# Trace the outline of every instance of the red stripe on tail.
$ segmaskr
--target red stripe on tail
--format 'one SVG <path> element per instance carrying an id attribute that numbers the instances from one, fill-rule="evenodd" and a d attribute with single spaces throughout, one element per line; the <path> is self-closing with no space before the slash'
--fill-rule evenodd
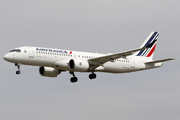
<path id="1" fill-rule="evenodd" d="M 150 57 L 154 52 L 155 50 L 156 44 L 155 44 L 151 51 L 149 53 L 146 57 Z"/>

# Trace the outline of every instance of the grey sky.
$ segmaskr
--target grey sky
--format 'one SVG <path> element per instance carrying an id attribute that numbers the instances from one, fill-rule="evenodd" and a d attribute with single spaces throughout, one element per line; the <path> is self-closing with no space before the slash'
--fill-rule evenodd
<path id="1" fill-rule="evenodd" d="M 180 76 L 179 58 L 179 40 L 180 22 L 179 6 L 180 2 L 177 0 L 120 0 L 93 0 L 89 1 L 83 0 L 33 0 L 29 1 L 25 0 L 0 0 L 0 38 L 1 42 L 0 47 L 1 62 L 0 95 L 0 119 L 5 120 L 30 120 L 34 119 L 41 120 L 47 120 L 51 119 L 56 120 L 62 119 L 69 120 L 90 120 L 94 119 L 99 120 L 117 120 L 121 119 L 126 120 L 139 120 L 143 119 L 150 120 L 167 120 L 171 119 L 176 120 L 180 119 L 179 110 L 180 112 L 180 84 L 179 80 Z M 93 52 L 110 53 L 123 51 L 139 47 L 151 31 L 159 31 L 160 34 L 155 54 L 153 59 L 158 59 L 172 57 L 176 57 L 175 61 L 164 63 L 163 67 L 156 69 L 133 73 L 123 74 L 117 74 L 97 73 L 97 79 L 92 81 L 88 79 L 88 73 L 75 73 L 80 80 L 74 84 L 70 83 L 70 79 L 71 75 L 67 72 L 61 74 L 56 78 L 48 78 L 40 76 L 38 72 L 39 67 L 25 66 L 21 67 L 22 74 L 18 76 L 14 73 L 17 69 L 14 65 L 3 60 L 3 55 L 13 48 L 26 45 L 50 47 Z"/>

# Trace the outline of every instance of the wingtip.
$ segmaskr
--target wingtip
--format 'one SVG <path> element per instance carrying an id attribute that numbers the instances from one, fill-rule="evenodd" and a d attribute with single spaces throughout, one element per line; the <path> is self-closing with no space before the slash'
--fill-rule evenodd
<path id="1" fill-rule="evenodd" d="M 170 58 L 170 60 L 175 60 L 177 58 Z"/>

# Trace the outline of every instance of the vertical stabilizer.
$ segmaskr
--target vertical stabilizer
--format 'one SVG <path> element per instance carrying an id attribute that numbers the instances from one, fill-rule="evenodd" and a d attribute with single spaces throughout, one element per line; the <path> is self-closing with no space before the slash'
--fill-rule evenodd
<path id="1" fill-rule="evenodd" d="M 145 49 L 135 53 L 135 56 L 144 57 L 148 59 L 151 59 L 152 60 L 154 53 L 157 42 L 157 41 L 159 34 L 158 32 L 151 32 L 150 34 L 141 46 L 141 48 L 144 47 L 148 47 L 149 45 L 152 46 L 147 49 Z"/>

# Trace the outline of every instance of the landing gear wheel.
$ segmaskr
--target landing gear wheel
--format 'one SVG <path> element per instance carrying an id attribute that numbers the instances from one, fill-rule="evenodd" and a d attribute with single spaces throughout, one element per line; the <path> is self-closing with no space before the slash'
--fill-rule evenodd
<path id="1" fill-rule="evenodd" d="M 90 80 L 91 79 L 95 79 L 96 78 L 96 74 L 93 73 L 89 75 Z"/>
<path id="2" fill-rule="evenodd" d="M 17 75 L 21 73 L 20 71 L 16 71 L 16 73 Z"/>
<path id="3" fill-rule="evenodd" d="M 73 77 L 69 80 L 73 83 L 78 81 L 78 78 L 76 77 Z"/>
<path id="4" fill-rule="evenodd" d="M 78 81 L 78 78 L 75 76 L 74 71 L 72 71 L 68 72 L 74 76 L 72 77 L 71 77 L 70 81 L 73 83 Z"/>
<path id="5" fill-rule="evenodd" d="M 15 63 L 15 67 L 16 65 L 18 69 L 16 72 L 17 75 L 21 73 L 20 70 L 20 65 L 22 64 L 18 63 Z"/>

